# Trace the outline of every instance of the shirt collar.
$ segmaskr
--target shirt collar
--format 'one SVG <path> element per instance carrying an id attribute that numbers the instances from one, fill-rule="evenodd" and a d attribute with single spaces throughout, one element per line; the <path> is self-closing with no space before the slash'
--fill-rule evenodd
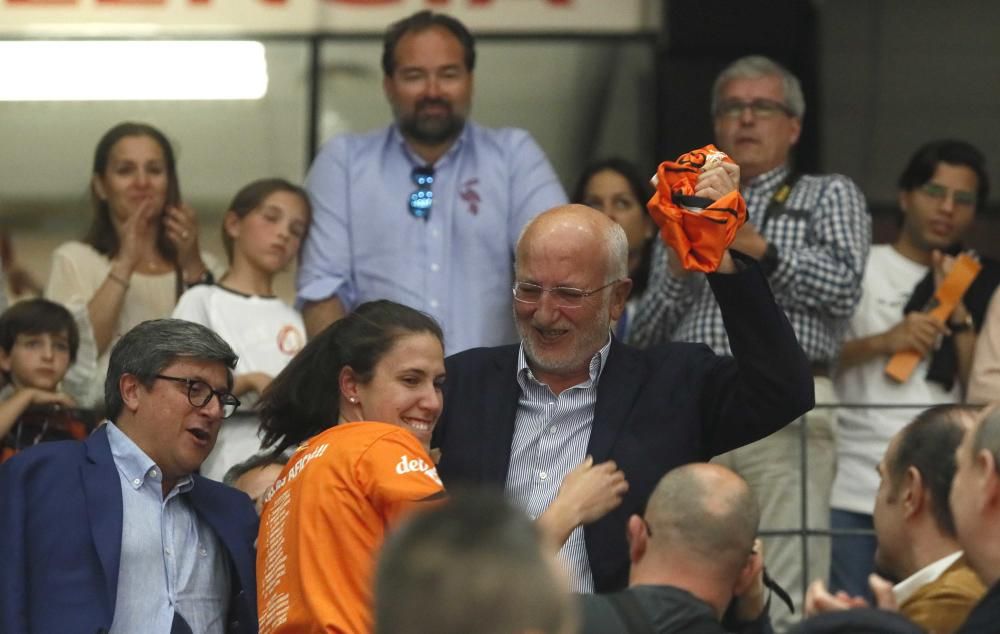
<path id="1" fill-rule="evenodd" d="M 133 489 L 138 490 L 149 480 L 154 482 L 157 489 L 162 488 L 162 472 L 156 464 L 131 438 L 110 421 L 106 421 L 107 433 L 111 451 L 116 466 Z M 193 478 L 189 474 L 179 479 L 174 488 L 178 493 L 185 493 L 193 487 Z"/>
<path id="2" fill-rule="evenodd" d="M 413 166 L 426 166 L 426 161 L 416 154 L 407 143 L 397 123 L 391 126 L 391 138 L 393 143 L 398 144 Z M 458 153 L 463 145 L 468 142 L 470 122 L 466 121 L 460 134 L 444 154 L 438 160 L 432 167 L 436 169 L 451 161 L 453 156 Z"/>
<path id="3" fill-rule="evenodd" d="M 745 191 L 757 191 L 777 188 L 780 183 L 783 182 L 790 172 L 789 164 L 785 163 L 748 181 L 742 189 Z"/>
<path id="4" fill-rule="evenodd" d="M 612 337 L 609 330 L 608 339 L 599 351 L 592 356 L 589 366 L 589 380 L 575 387 L 589 388 L 596 386 L 605 365 L 610 349 Z M 530 380 L 538 384 L 543 384 L 534 375 L 528 364 L 524 348 L 523 341 L 519 347 L 516 375 L 518 382 L 523 389 L 525 386 L 525 381 Z"/>
<path id="5" fill-rule="evenodd" d="M 960 550 L 930 564 L 894 586 L 893 591 L 897 604 L 900 605 L 912 596 L 917 590 L 925 585 L 934 581 L 957 560 L 962 556 L 964 552 Z"/>

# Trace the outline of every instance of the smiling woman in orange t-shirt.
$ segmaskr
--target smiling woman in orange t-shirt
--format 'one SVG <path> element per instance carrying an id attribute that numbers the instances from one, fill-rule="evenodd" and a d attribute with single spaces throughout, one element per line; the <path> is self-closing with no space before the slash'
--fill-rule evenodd
<path id="1" fill-rule="evenodd" d="M 372 581 L 376 554 L 388 532 L 413 505 L 441 498 L 444 491 L 429 450 L 432 432 L 441 412 L 445 371 L 441 330 L 431 317 L 386 299 L 363 304 L 314 338 L 271 383 L 259 403 L 265 445 L 278 451 L 298 447 L 265 498 L 257 549 L 257 588 L 260 633 L 371 632 Z M 577 525 L 594 520 L 618 505 L 627 487 L 621 472 L 610 462 L 594 466 L 589 458 L 566 478 L 557 498 L 539 521 L 543 531 L 560 544 Z"/>

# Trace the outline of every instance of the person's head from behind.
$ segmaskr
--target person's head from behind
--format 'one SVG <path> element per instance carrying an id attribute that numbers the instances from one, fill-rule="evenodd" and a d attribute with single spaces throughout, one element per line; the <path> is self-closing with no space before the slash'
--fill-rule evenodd
<path id="1" fill-rule="evenodd" d="M 643 177 L 636 166 L 626 160 L 618 158 L 610 158 L 592 164 L 585 168 L 578 181 L 570 202 L 589 206 L 607 215 L 624 228 L 627 240 L 629 253 L 629 275 L 634 277 L 644 247 L 656 232 L 656 227 L 646 210 L 646 203 L 654 193 L 648 178 Z"/>
<path id="2" fill-rule="evenodd" d="M 738 59 L 725 68 L 717 77 L 713 86 L 712 109 L 716 142 L 720 149 L 728 153 L 741 168 L 741 178 L 745 181 L 776 168 L 788 162 L 791 149 L 798 141 L 805 112 L 805 102 L 799 80 L 780 64 L 766 57 L 755 55 Z"/>
<path id="3" fill-rule="evenodd" d="M 911 156 L 898 181 L 898 200 L 901 212 L 901 239 L 914 249 L 928 254 L 935 249 L 945 250 L 957 244 L 963 237 L 973 222 L 977 208 L 986 203 L 989 192 L 989 181 L 983 154 L 975 147 L 963 141 L 945 139 L 930 142 L 922 146 Z"/>
<path id="4" fill-rule="evenodd" d="M 396 425 L 409 431 L 428 448 L 433 429 L 441 412 L 444 375 L 443 334 L 437 323 L 424 313 L 388 300 L 379 300 L 362 304 L 309 341 L 266 389 L 258 406 L 265 434 L 263 444 L 280 452 L 340 422 L 373 421 Z"/>
<path id="5" fill-rule="evenodd" d="M 515 321 L 529 362 L 534 371 L 561 377 L 571 377 L 586 372 L 592 358 L 608 340 L 610 324 L 621 316 L 631 287 L 627 269 L 628 245 L 624 229 L 604 214 L 584 205 L 566 205 L 544 212 L 526 226 L 517 242 L 513 309 Z"/>
<path id="6" fill-rule="evenodd" d="M 255 181 L 242 188 L 232 200 L 224 217 L 222 231 L 222 242 L 232 268 L 251 268 L 265 275 L 273 275 L 281 271 L 297 256 L 311 221 L 311 206 L 307 193 L 300 187 L 280 178 L 269 178 Z"/>
<path id="7" fill-rule="evenodd" d="M 162 470 L 165 485 L 197 470 L 213 448 L 222 420 L 234 412 L 239 402 L 230 392 L 237 358 L 230 346 L 211 330 L 199 324 L 178 319 L 162 319 L 143 322 L 124 334 L 111 350 L 105 388 L 105 403 L 108 417 L 146 453 Z"/>
<path id="8" fill-rule="evenodd" d="M 0 367 L 6 380 L 17 388 L 33 388 L 48 391 L 55 391 L 71 365 L 75 361 L 79 343 L 79 333 L 75 320 L 69 311 L 60 304 L 43 299 L 30 299 L 12 305 L 0 317 Z"/>
<path id="9" fill-rule="evenodd" d="M 384 37 L 382 63 L 384 74 L 383 87 L 399 127 L 408 138 L 427 145 L 437 145 L 449 142 L 460 134 L 470 110 L 475 60 L 475 45 L 473 37 L 461 22 L 450 16 L 425 10 L 416 13 L 389 26 Z"/>
<path id="10" fill-rule="evenodd" d="M 231 467 L 224 476 L 223 483 L 246 493 L 254 504 L 258 515 L 262 512 L 264 494 L 281 473 L 288 461 L 288 457 L 283 454 L 259 453 Z"/>
<path id="11" fill-rule="evenodd" d="M 1000 528 L 1000 450 L 1000 408 L 988 407 L 964 437 L 956 452 L 956 470 L 949 498 L 959 543 L 966 555 L 972 567 L 989 588 L 1000 579 L 1000 548 L 996 536 Z"/>
<path id="12" fill-rule="evenodd" d="M 377 570 L 375 597 L 376 632 L 380 634 L 466 634 L 569 633 L 575 625 L 565 580 L 543 546 L 537 527 L 498 493 L 478 491 L 454 496 L 443 504 L 415 515 L 390 536 L 382 550 Z"/>
<path id="13" fill-rule="evenodd" d="M 167 206 L 177 205 L 181 198 L 174 149 L 164 133 L 146 123 L 124 122 L 108 130 L 99 141 L 95 150 L 90 187 L 94 216 L 85 241 L 106 256 L 115 256 L 120 246 L 120 230 L 126 219 L 143 210 L 150 209 L 160 215 Z M 157 246 L 163 256 L 172 255 L 172 247 L 161 230 Z"/>
<path id="14" fill-rule="evenodd" d="M 926 410 L 894 436 L 877 468 L 881 479 L 876 496 L 873 519 L 878 545 L 876 553 L 876 568 L 891 578 L 901 581 L 923 567 L 921 551 L 929 531 L 937 544 L 942 539 L 956 539 L 955 524 L 948 502 L 949 495 L 955 472 L 955 452 L 966 432 L 972 425 L 979 408 L 960 405 L 940 405 Z"/>
<path id="15" fill-rule="evenodd" d="M 629 518 L 627 530 L 632 564 L 632 582 L 640 582 L 644 578 L 655 578 L 665 571 L 679 575 L 695 574 L 716 588 L 714 605 L 721 613 L 733 595 L 741 594 L 754 581 L 757 571 L 751 559 L 760 516 L 755 496 L 743 478 L 723 467 L 706 463 L 692 463 L 671 470 L 659 482 L 648 500 L 644 516 L 633 515 Z M 684 579 L 674 578 L 671 584 L 683 587 Z"/>

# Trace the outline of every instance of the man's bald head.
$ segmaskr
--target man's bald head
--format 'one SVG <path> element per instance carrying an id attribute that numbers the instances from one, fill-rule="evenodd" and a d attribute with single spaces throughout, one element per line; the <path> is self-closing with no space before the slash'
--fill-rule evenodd
<path id="1" fill-rule="evenodd" d="M 628 274 L 628 246 L 626 234 L 620 225 L 607 216 L 590 207 L 577 204 L 570 204 L 553 208 L 539 215 L 525 226 L 517 243 L 516 257 L 520 260 L 525 248 L 534 245 L 553 243 L 565 244 L 569 242 L 579 246 L 583 254 L 595 254 L 597 249 L 603 249 L 606 260 L 606 281 L 625 278 Z"/>
<path id="2" fill-rule="evenodd" d="M 759 510 L 755 497 L 743 478 L 724 467 L 707 463 L 693 463 L 672 469 L 661 479 L 647 503 L 645 519 L 651 531 L 650 550 L 686 552 L 688 557 L 703 559 L 707 565 L 717 566 L 735 575 L 743 568 L 751 551 L 758 528 Z"/>

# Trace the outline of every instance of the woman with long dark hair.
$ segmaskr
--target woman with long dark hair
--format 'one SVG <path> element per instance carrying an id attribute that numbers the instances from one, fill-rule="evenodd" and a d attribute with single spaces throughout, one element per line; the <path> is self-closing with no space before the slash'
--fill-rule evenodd
<path id="1" fill-rule="evenodd" d="M 169 316 L 185 287 L 212 279 L 204 255 L 199 251 L 197 220 L 193 209 L 182 203 L 173 147 L 163 133 L 148 124 L 127 122 L 116 125 L 103 135 L 95 150 L 90 187 L 94 216 L 84 240 L 64 243 L 54 251 L 50 278 L 44 295 L 69 307 L 81 323 L 81 359 L 71 372 L 77 399 L 83 405 L 93 405 L 100 400 L 110 347 L 124 333 L 142 321 Z"/>
<path id="2" fill-rule="evenodd" d="M 643 177 L 635 165 L 621 158 L 610 158 L 593 163 L 584 169 L 573 192 L 572 201 L 592 207 L 612 218 L 625 229 L 629 250 L 628 269 L 633 285 L 625 311 L 615 326 L 615 334 L 621 340 L 625 340 L 630 319 L 640 298 L 646 290 L 657 229 L 646 209 L 646 203 L 653 194 L 653 188 L 648 179 Z"/>
<path id="3" fill-rule="evenodd" d="M 278 452 L 295 447 L 295 452 L 265 498 L 258 541 L 257 569 L 259 618 L 261 633 L 330 631 L 371 632 L 372 581 L 375 555 L 386 534 L 413 506 L 440 498 L 445 493 L 430 452 L 432 434 L 443 405 L 442 389 L 445 375 L 441 329 L 432 318 L 408 307 L 386 300 L 365 303 L 314 337 L 271 383 L 258 403 L 265 445 Z M 581 523 L 592 521 L 618 505 L 628 486 L 612 462 L 594 466 L 589 459 L 565 478 L 560 494 L 540 520 L 541 528 L 556 541 L 562 541 Z"/>

